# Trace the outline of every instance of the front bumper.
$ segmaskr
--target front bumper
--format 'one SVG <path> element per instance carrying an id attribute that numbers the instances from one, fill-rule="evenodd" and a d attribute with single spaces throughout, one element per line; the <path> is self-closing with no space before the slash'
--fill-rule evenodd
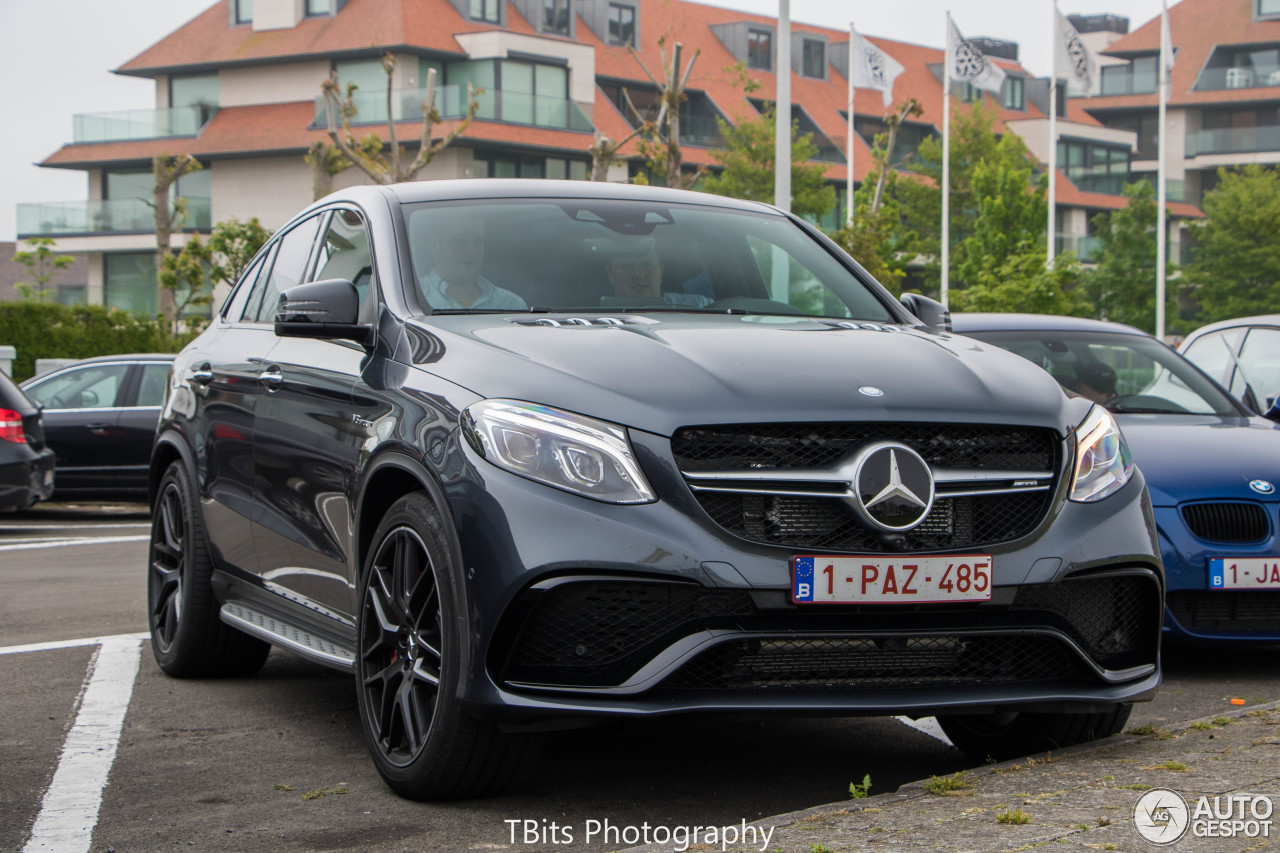
<path id="1" fill-rule="evenodd" d="M 462 548 L 472 648 L 461 698 L 478 717 L 508 721 L 579 715 L 605 716 L 746 710 L 852 714 L 978 712 L 994 708 L 1087 711 L 1115 703 L 1149 700 L 1160 682 L 1159 642 L 1164 584 L 1145 485 L 1140 474 L 1115 495 L 1095 504 L 1070 504 L 1059 487 L 1046 521 L 1026 538 L 987 549 L 993 556 L 993 600 L 977 604 L 810 606 L 789 603 L 792 549 L 752 543 L 726 533 L 700 510 L 656 436 L 632 436 L 660 502 L 637 506 L 611 506 L 547 488 L 494 468 L 463 446 L 464 472 L 447 489 Z"/>

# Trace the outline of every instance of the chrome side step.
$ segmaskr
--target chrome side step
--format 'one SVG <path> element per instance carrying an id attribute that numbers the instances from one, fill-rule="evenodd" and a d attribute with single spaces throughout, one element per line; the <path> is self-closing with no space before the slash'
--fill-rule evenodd
<path id="1" fill-rule="evenodd" d="M 327 639 L 235 602 L 230 602 L 221 606 L 220 615 L 222 621 L 246 633 L 327 666 L 348 671 L 354 669 L 355 651 L 341 646 Z"/>

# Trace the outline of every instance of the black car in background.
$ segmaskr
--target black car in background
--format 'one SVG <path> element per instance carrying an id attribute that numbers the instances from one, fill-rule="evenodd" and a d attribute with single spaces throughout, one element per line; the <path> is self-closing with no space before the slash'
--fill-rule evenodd
<path id="1" fill-rule="evenodd" d="M 28 399 L 6 374 L 0 373 L 0 511 L 26 508 L 39 501 L 48 500 L 52 494 L 55 480 L 55 461 L 53 451 L 46 446 L 40 409 Z"/>
<path id="2" fill-rule="evenodd" d="M 43 407 L 45 438 L 57 457 L 56 499 L 79 499 L 100 499 L 146 500 L 149 459 L 174 355 L 159 353 L 102 356 L 81 360 L 27 380 L 21 386 L 25 394 Z"/>
<path id="3" fill-rule="evenodd" d="M 353 675 L 363 733 L 378 771 L 396 792 L 419 799 L 494 794 L 532 767 L 543 731 L 596 719 L 712 712 L 936 715 L 954 743 L 980 759 L 1062 746 L 1112 734 L 1158 688 L 1163 577 L 1145 485 L 1109 412 L 1073 395 L 1025 359 L 921 323 L 943 321 L 941 305 L 909 296 L 914 316 L 816 228 L 766 205 L 649 187 L 542 181 L 432 181 L 342 191 L 304 210 L 263 248 L 207 330 L 178 355 L 152 461 L 153 528 L 147 572 L 153 652 L 165 673 L 184 677 L 254 673 L 274 644 Z"/>

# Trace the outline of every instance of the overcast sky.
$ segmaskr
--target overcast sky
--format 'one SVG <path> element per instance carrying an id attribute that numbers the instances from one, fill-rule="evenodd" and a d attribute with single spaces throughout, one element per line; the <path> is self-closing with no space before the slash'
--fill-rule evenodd
<path id="1" fill-rule="evenodd" d="M 18 203 L 83 200 L 88 196 L 85 173 L 33 166 L 72 139 L 72 114 L 146 108 L 154 105 L 154 83 L 109 73 L 211 5 L 210 0 L 0 0 L 0 62 L 9 91 L 10 112 L 0 139 L 0 242 L 15 238 L 15 208 Z M 846 29 L 852 18 L 861 33 L 940 47 L 944 38 L 944 13 L 949 7 L 964 36 L 989 36 L 1019 42 L 1021 62 L 1036 75 L 1047 75 L 1051 0 L 896 0 L 869 2 L 854 0 L 791 0 L 792 20 Z M 1064 13 L 1112 13 L 1128 17 L 1133 30 L 1160 12 L 1160 0 L 1059 0 Z M 716 0 L 713 4 L 776 16 L 778 0 Z"/>

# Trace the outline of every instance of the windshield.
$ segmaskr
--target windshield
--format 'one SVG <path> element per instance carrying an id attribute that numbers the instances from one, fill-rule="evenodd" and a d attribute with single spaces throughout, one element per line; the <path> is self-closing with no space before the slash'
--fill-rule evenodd
<path id="1" fill-rule="evenodd" d="M 802 315 L 889 322 L 897 320 L 879 297 L 805 232 L 780 216 L 714 208 L 613 200 L 539 200 L 406 205 L 407 233 L 420 304 L 432 312 L 528 311 L 585 312 L 664 311 Z"/>
<path id="2" fill-rule="evenodd" d="M 1192 366 L 1180 355 L 1151 338 L 1141 336 L 1085 332 L 1037 331 L 981 331 L 960 333 L 991 343 L 1025 358 L 1045 369 L 1068 390 L 1103 404 L 1114 413 L 1147 413 L 1239 416 L 1239 410 L 1221 389 Z"/>

